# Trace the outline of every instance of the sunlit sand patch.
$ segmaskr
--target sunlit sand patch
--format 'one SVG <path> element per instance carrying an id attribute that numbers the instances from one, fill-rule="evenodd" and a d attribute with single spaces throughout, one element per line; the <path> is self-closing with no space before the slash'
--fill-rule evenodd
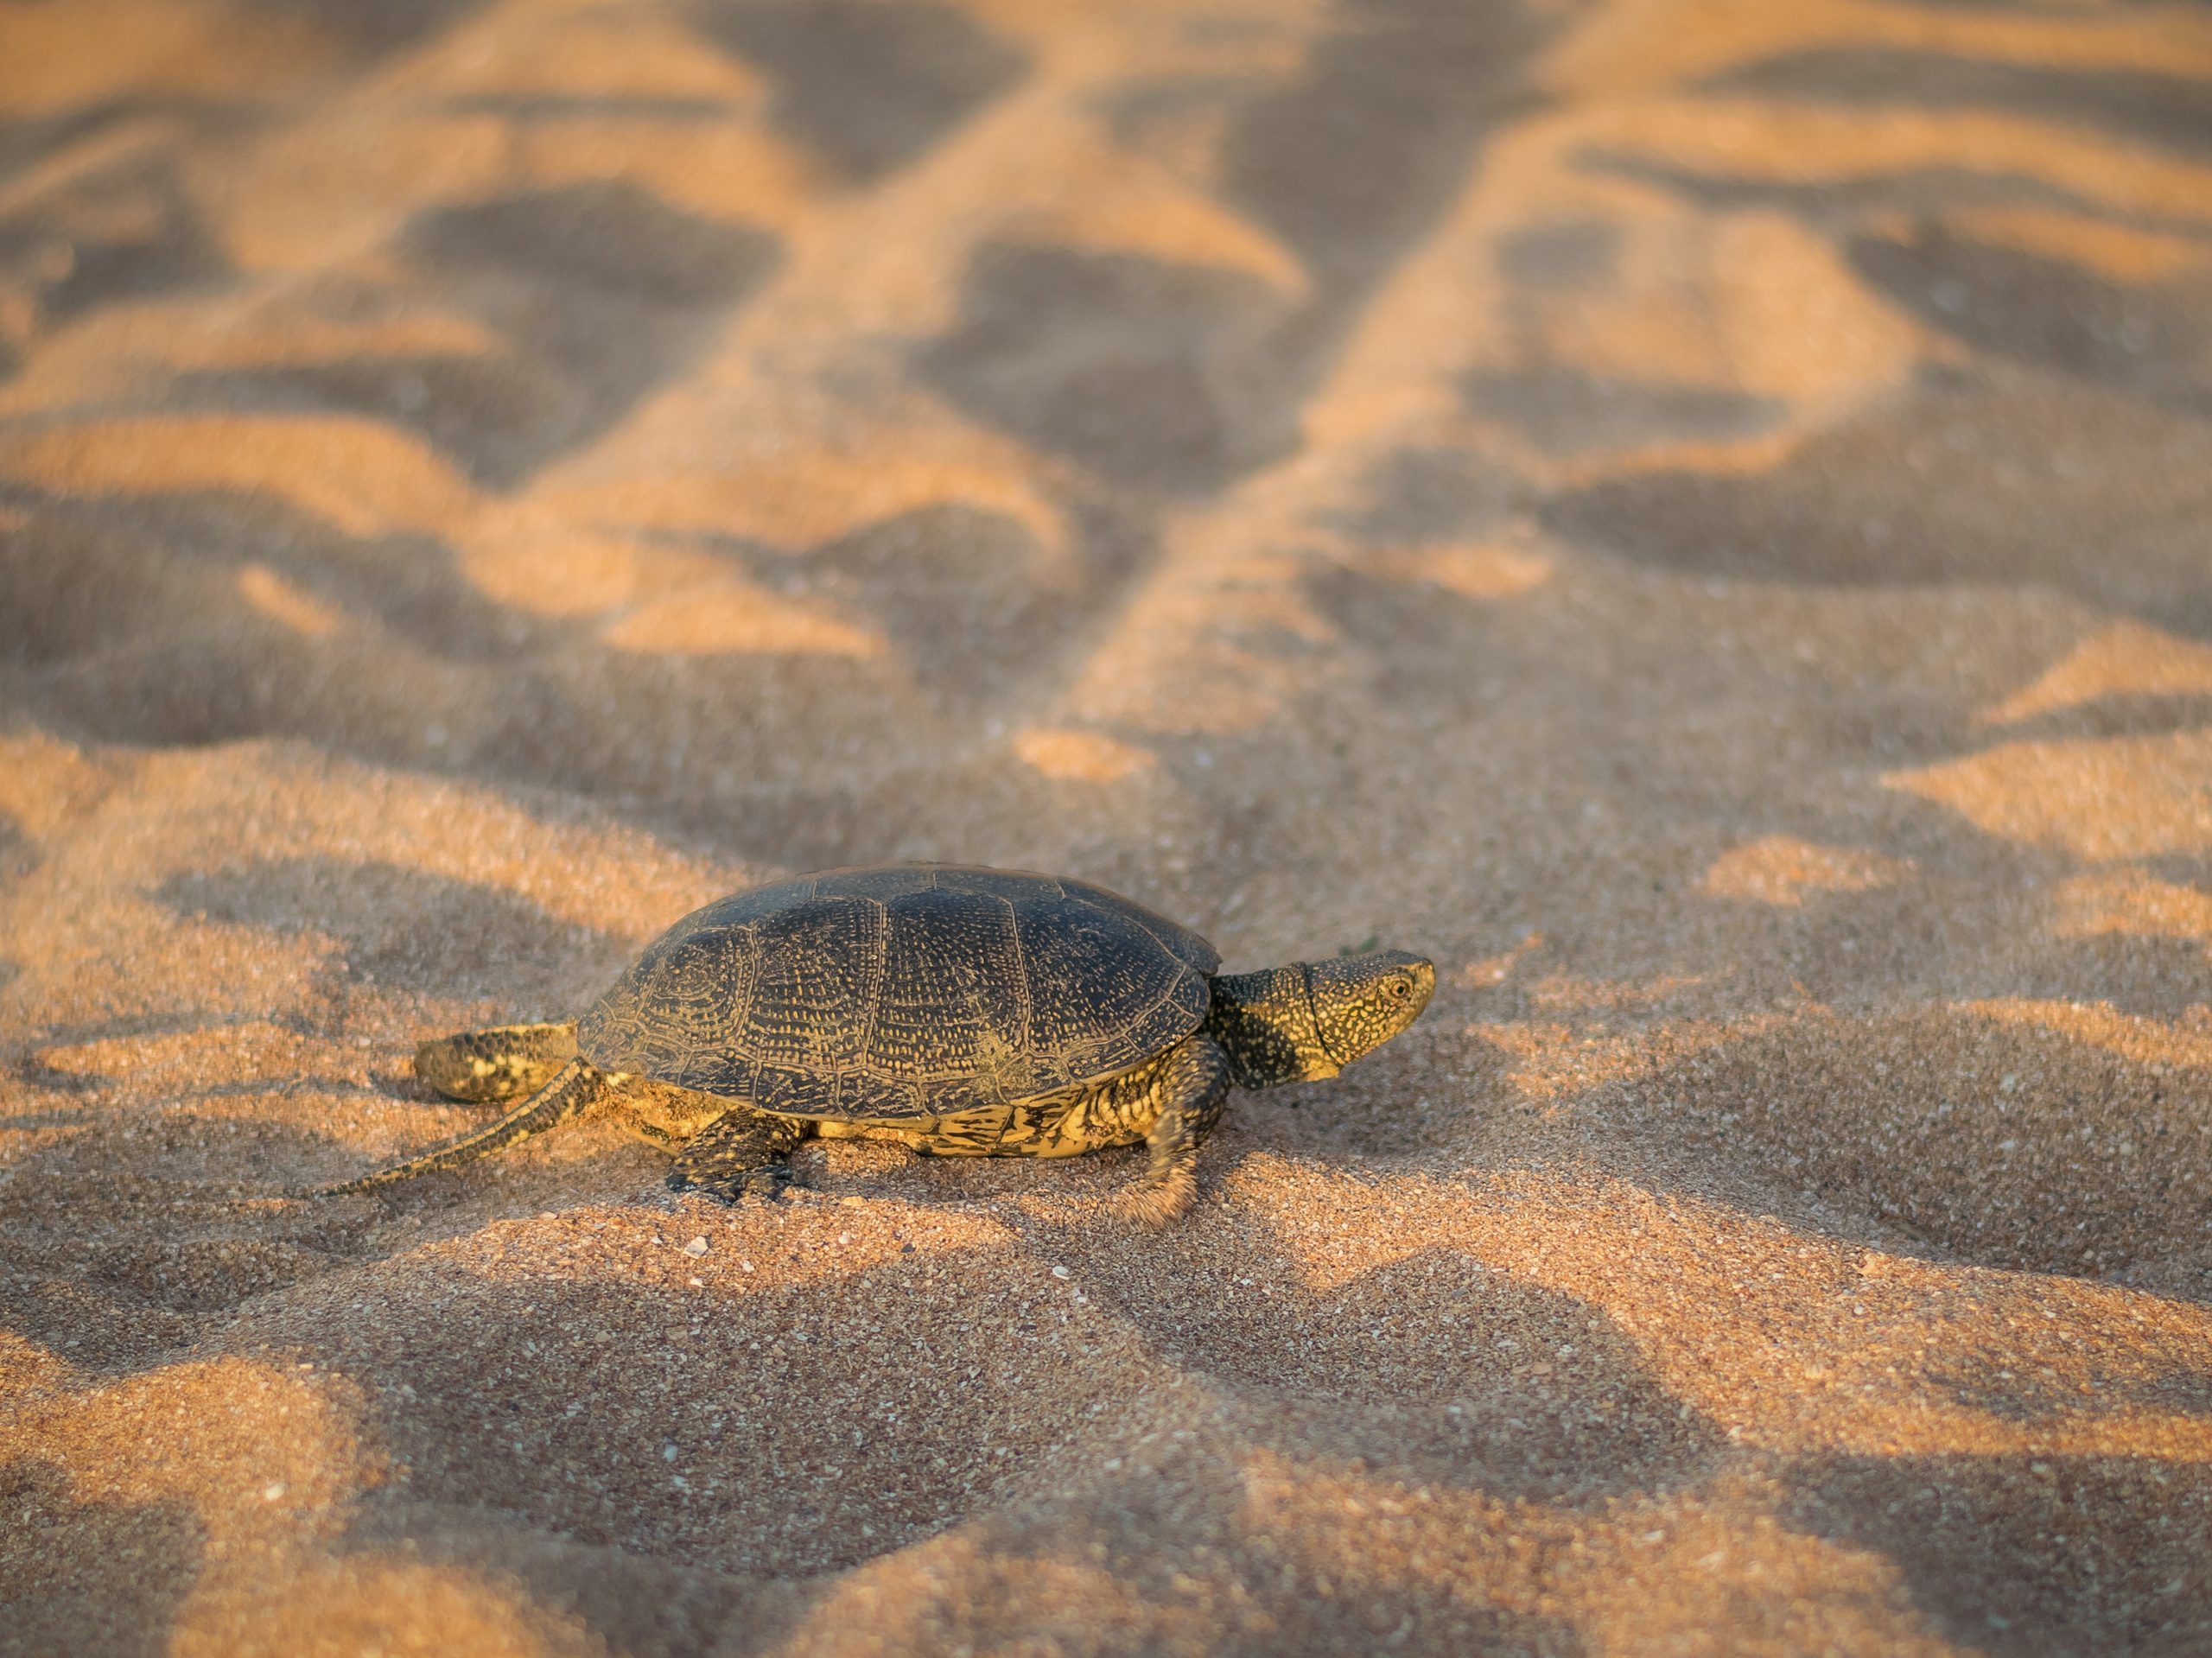
<path id="1" fill-rule="evenodd" d="M 295 300 L 256 307 L 225 327 L 168 329 L 164 339 L 146 342 L 164 365 L 180 371 L 312 366 L 378 356 L 486 359 L 504 347 L 499 334 L 467 316 L 427 307 L 410 308 L 396 314 L 365 319 L 338 317 Z"/>
<path id="2" fill-rule="evenodd" d="M 226 416 L 118 417 L 20 430 L 0 436 L 0 473 L 42 489 L 81 495 L 133 495 L 211 490 L 257 492 L 292 503 L 349 535 L 367 536 L 403 529 L 437 532 L 465 513 L 474 499 L 471 487 L 427 444 L 379 421 L 297 414 L 283 417 Z"/>
<path id="3" fill-rule="evenodd" d="M 2212 267 L 2212 248 L 2202 240 L 2133 227 L 2083 213 L 2041 207 L 1963 207 L 1946 214 L 1944 223 L 1962 238 L 2064 261 L 2121 283 L 2155 283 L 2199 276 Z"/>
<path id="4" fill-rule="evenodd" d="M 1994 1273 L 1891 1256 L 1800 1234 L 1723 1205 L 1660 1196 L 1623 1182 L 1529 1172 L 1492 1176 L 1481 1191 L 1415 1175 L 1370 1183 L 1287 1163 L 1238 1180 L 1237 1200 L 1267 1222 L 1310 1287 L 1325 1290 L 1426 1248 L 1446 1248 L 1603 1311 L 1634 1344 L 1656 1380 L 1738 1440 L 1780 1451 L 1896 1457 L 1955 1454 L 2137 1455 L 2212 1463 L 2212 1420 L 2110 1389 L 2130 1375 L 2152 1382 L 2178 1364 L 2212 1362 L 2212 1319 L 2202 1308 L 2092 1281 Z M 2050 1374 L 2051 1410 L 2029 1417 L 1997 1414 L 1963 1397 L 1938 1355 L 1974 1353 L 1986 1366 Z M 2031 1322 L 2019 1316 L 2031 1305 L 2050 1315 Z"/>
<path id="5" fill-rule="evenodd" d="M 534 1609 L 511 1589 L 474 1572 L 346 1548 L 341 1540 L 353 1497 L 386 1477 L 378 1456 L 359 1441 L 353 1424 L 363 1409 L 359 1392 L 343 1377 L 264 1362 L 231 1358 L 178 1363 L 80 1392 L 54 1385 L 23 1399 L 0 1430 L 0 1453 L 64 1471 L 65 1493 L 40 1517 L 48 1542 L 69 1537 L 79 1511 L 123 1509 L 188 1515 L 197 1547 L 168 1559 L 156 1552 L 131 1564 L 175 1602 L 165 1650 L 190 1658 L 341 1650 L 431 1655 L 454 1647 L 526 1658 L 581 1657 L 601 1648 L 562 1617 Z"/>
<path id="6" fill-rule="evenodd" d="M 1012 740 L 1015 754 L 1038 772 L 1052 778 L 1107 784 L 1122 781 L 1150 769 L 1155 762 L 1151 752 L 1096 733 L 1064 727 L 1027 727 L 1015 733 Z"/>
<path id="7" fill-rule="evenodd" d="M 622 177 L 682 211 L 711 220 L 786 232 L 803 229 L 819 209 L 818 180 L 806 159 L 770 133 L 748 124 L 683 123 L 677 125 L 628 115 L 518 125 L 490 118 L 512 147 L 516 181 L 538 190 L 599 183 L 616 164 Z"/>
<path id="8" fill-rule="evenodd" d="M 881 656 L 886 647 L 880 635 L 840 619 L 825 607 L 784 598 L 752 583 L 728 577 L 711 585 L 647 601 L 602 628 L 600 638 L 618 649 L 641 653 L 692 655 L 734 653 L 777 653 L 840 656 L 864 661 Z"/>
<path id="9" fill-rule="evenodd" d="M 631 600 L 658 575 L 700 585 L 727 574 L 728 564 L 702 555 L 685 555 L 642 548 L 632 538 L 596 530 L 588 523 L 533 503 L 499 503 L 465 525 L 456 562 L 462 574 L 486 598 L 531 615 L 551 618 L 594 617 Z"/>
<path id="10" fill-rule="evenodd" d="M 1107 1634 L 1135 1637 L 1147 1651 L 1195 1654 L 1208 1649 L 1216 1629 L 1215 1619 L 1193 1605 L 1149 1602 L 1109 1571 L 1086 1563 L 990 1551 L 966 1528 L 868 1562 L 828 1587 L 822 1599 L 775 1652 L 785 1658 L 871 1658 L 884 1652 L 1064 1650 L 1020 1639 L 1039 1629 L 1079 1630 L 1086 1641 Z"/>
<path id="11" fill-rule="evenodd" d="M 586 476 L 535 492 L 531 512 L 633 535 L 707 536 L 755 540 L 789 552 L 801 551 L 923 508 L 956 505 L 1004 516 L 1027 529 L 1040 549 L 1040 578 L 1050 580 L 1067 564 L 1071 537 L 1065 510 L 1052 490 L 1052 474 L 1013 440 L 978 429 L 936 407 L 866 410 L 841 405 L 836 412 L 836 433 L 812 435 L 802 416 L 757 442 L 729 445 L 710 465 L 671 473 L 665 454 L 657 455 L 643 472 L 604 483 Z M 472 538 L 490 544 L 502 537 L 495 521 Z"/>
<path id="12" fill-rule="evenodd" d="M 1973 171 L 2038 180 L 2109 210 L 2195 222 L 2212 221 L 2212 169 L 2076 125 L 1970 110 L 1934 111 L 1902 107 L 1852 111 L 1716 95 L 1695 99 L 1662 98 L 1610 111 L 1586 137 L 1591 149 L 1737 181 L 1764 180 L 1832 185 L 1861 182 L 1922 169 Z"/>
<path id="13" fill-rule="evenodd" d="M 1530 1005 L 1549 1012 L 1611 1013 L 1649 1007 L 1708 982 L 1708 975 L 1669 974 L 1648 980 L 1602 980 L 1567 974 L 1552 974 L 1529 986 L 1527 994 Z"/>
<path id="14" fill-rule="evenodd" d="M 283 1083 L 312 1076 L 359 1075 L 371 1055 L 357 1045 L 308 1037 L 265 1020 L 250 1020 L 188 1031 L 114 1038 L 45 1047 L 34 1053 L 35 1063 L 49 1071 L 124 1088 L 136 1096 L 246 1082 Z"/>
<path id="15" fill-rule="evenodd" d="M 2141 1065 L 2212 1069 L 2212 1013 L 2199 1006 L 2199 1018 L 2169 1021 L 2120 1013 L 2108 1004 L 2002 998 L 1961 1004 L 1962 1008 L 2000 1022 L 2037 1026 L 2116 1054 Z"/>
<path id="16" fill-rule="evenodd" d="M 376 1653 L 392 1658 L 437 1658 L 461 1651 L 489 1658 L 604 1658 L 607 1645 L 581 1620 L 540 1605 L 516 1581 L 494 1574 L 372 1549 L 265 1565 L 264 1574 L 219 1580 L 186 1603 L 167 1650 L 175 1658 L 291 1658 L 291 1655 Z"/>
<path id="17" fill-rule="evenodd" d="M 1541 947 L 1544 941 L 1541 932 L 1532 930 L 1525 933 L 1510 950 L 1468 962 L 1449 975 L 1451 981 L 1466 989 L 1484 989 L 1503 983 L 1526 956 Z"/>
<path id="18" fill-rule="evenodd" d="M 1347 559 L 1400 581 L 1428 584 L 1472 600 L 1496 600 L 1521 597 L 1551 580 L 1556 569 L 1555 556 L 1541 548 L 1501 541 L 1367 549 Z"/>
<path id="19" fill-rule="evenodd" d="M 1124 155 L 1107 154 L 1094 158 L 1090 177 L 1070 182 L 1065 202 L 1022 214 L 1007 226 L 1007 240 L 1151 258 L 1168 264 L 1198 265 L 1251 276 L 1294 302 L 1306 298 L 1310 286 L 1303 265 L 1272 236 L 1213 196 L 1193 190 L 1161 169 L 1150 168 Z"/>
<path id="20" fill-rule="evenodd" d="M 2173 73 L 2212 73 L 2212 34 L 2196 16 L 2168 12 L 2157 30 L 2145 28 L 2133 17 L 2068 9 L 2041 17 L 2026 7 L 2005 14 L 1978 10 L 1951 13 L 1856 0 L 1816 0 L 1784 8 L 1730 0 L 1700 7 L 1695 27 L 1684 27 L 1680 14 L 1656 11 L 1611 15 L 1609 26 L 1587 28 L 1570 33 L 1544 63 L 1545 82 L 1562 95 L 1615 99 L 1702 80 L 1735 67 L 1799 50 L 1896 48 L 1924 53 L 1955 54 L 1991 62 Z"/>
<path id="21" fill-rule="evenodd" d="M 1694 1020 L 1668 1020 L 1622 1034 L 1594 1033 L 1568 1022 L 1538 1020 L 1471 1024 L 1465 1033 L 1484 1039 L 1512 1058 L 1505 1079 L 1525 1100 L 1561 1106 L 1590 1089 L 1647 1076 L 1693 1055 L 1783 1023 L 1779 1016 L 1726 1021 Z"/>
<path id="22" fill-rule="evenodd" d="M 493 788 L 410 776 L 336 760 L 301 746 L 257 742 L 156 754 L 112 778 L 50 740 L 29 739 L 0 751 L 16 764 L 0 764 L 0 810 L 16 815 L 7 785 L 21 782 L 35 811 L 18 818 L 50 842 L 47 859 L 24 882 L 20 901 L 35 903 L 54 881 L 65 886 L 83 870 L 129 867 L 136 886 L 154 887 L 172 873 L 208 873 L 253 862 L 324 856 L 342 866 L 377 861 L 516 893 L 563 922 L 642 938 L 713 898 L 749 884 L 762 873 L 680 855 L 643 831 L 535 816 Z M 283 942 L 260 929 L 204 924 L 193 934 L 172 912 L 130 892 L 100 905 L 75 901 L 66 956 L 118 966 L 137 952 L 130 977 L 147 988 L 164 981 L 149 949 L 213 951 L 196 969 L 177 971 L 176 982 L 269 989 L 280 959 L 285 974 L 312 972 L 331 943 L 304 934 Z"/>
<path id="23" fill-rule="evenodd" d="M 314 370 L 384 355 L 477 359 L 500 349 L 500 340 L 477 322 L 428 307 L 373 319 L 339 319 L 284 294 L 264 304 L 252 289 L 234 300 L 215 300 L 188 290 L 172 297 L 152 296 L 101 310 L 98 327 L 67 327 L 41 338 L 19 372 L 0 384 L 0 416 L 143 401 L 149 381 L 166 373 L 242 373 L 258 369 Z M 0 289 L 0 334 L 6 330 L 4 289 Z"/>
<path id="24" fill-rule="evenodd" d="M 1884 776 L 1883 784 L 1956 811 L 1985 833 L 2020 844 L 2057 848 L 2083 859 L 2101 861 L 2199 853 L 2212 848 L 2212 731 L 2190 731 L 2164 735 L 2062 741 L 2006 743 L 1955 761 Z"/>
<path id="25" fill-rule="evenodd" d="M 230 184 L 217 203 L 225 251 L 241 269 L 281 278 L 358 262 L 369 270 L 388 270 L 391 243 L 415 213 L 447 204 L 473 200 L 505 182 L 515 140 L 505 124 L 494 119 L 450 115 L 385 94 L 360 99 L 343 118 L 288 124 L 232 163 Z"/>
<path id="26" fill-rule="evenodd" d="M 1242 640 L 1276 633 L 1316 646 L 1334 642 L 1337 629 L 1312 603 L 1300 581 L 1309 562 L 1284 553 L 1255 554 L 1209 564 L 1198 580 L 1161 580 L 1144 594 L 1141 626 L 1127 621 L 1092 651 L 1066 696 L 1070 713 L 1083 721 L 1186 734 L 1236 733 L 1261 724 L 1328 669 L 1318 654 L 1287 658 L 1251 648 Z"/>
<path id="27" fill-rule="evenodd" d="M 310 638 L 323 638 L 337 631 L 344 624 L 343 613 L 320 600 L 267 565 L 249 563 L 240 566 L 236 581 L 240 594 L 252 608 Z"/>
<path id="28" fill-rule="evenodd" d="M 446 35 L 447 48 L 423 60 L 410 77 L 411 92 L 459 99 L 479 98 L 677 101 L 713 99 L 757 109 L 767 97 L 767 85 L 754 67 L 732 54 L 702 49 L 702 41 L 674 15 L 651 6 L 602 10 L 588 7 L 499 9 Z"/>
<path id="29" fill-rule="evenodd" d="M 0 736 L 0 811 L 33 837 L 42 840 L 60 833 L 68 823 L 93 810 L 103 797 L 128 775 L 128 765 L 105 757 L 94 760 L 76 745 L 34 730 Z"/>
<path id="30" fill-rule="evenodd" d="M 1619 233 L 1607 278 L 1526 298 L 1541 321 L 1540 338 L 1520 345 L 1580 373 L 1642 384 L 1811 406 L 1859 400 L 1901 382 L 1922 353 L 1921 330 L 1870 293 L 1827 240 L 1779 213 L 1691 213 L 1656 191 L 1637 193 L 1633 211 L 1608 213 L 1602 220 Z M 1593 445 L 1631 449 L 1697 439 L 1691 430 Z"/>
<path id="31" fill-rule="evenodd" d="M 1726 1596 L 1737 1632 L 1755 1623 L 1780 1651 L 1878 1652 L 1947 1658 L 1957 1649 L 1934 1636 L 1910 1605 L 1903 1572 L 1888 1556 L 1791 1529 L 1766 1509 L 1770 1494 L 1724 1477 L 1680 1495 L 1611 1501 L 1598 1515 L 1522 1500 L 1502 1501 L 1449 1485 L 1440 1490 L 1338 1468 L 1303 1466 L 1262 1450 L 1246 1460 L 1246 1528 L 1290 1547 L 1305 1585 L 1325 1596 L 1385 1586 L 1423 1590 L 1490 1618 L 1500 1614 L 1563 1622 L 1599 1650 L 1713 1650 L 1714 1596 Z"/>
<path id="32" fill-rule="evenodd" d="M 2139 622 L 2126 620 L 2109 624 L 2088 637 L 2034 682 L 1974 716 L 1977 725 L 2009 725 L 2109 696 L 2212 696 L 2212 647 Z"/>
<path id="33" fill-rule="evenodd" d="M 1911 861 L 1889 858 L 1860 849 L 1822 846 L 1793 836 L 1777 835 L 1734 848 L 1718 857 L 1707 871 L 1699 889 L 1711 896 L 1758 902 L 1783 907 L 1801 907 L 1808 892 L 1857 892 L 1898 883 L 1911 875 Z"/>
<path id="34" fill-rule="evenodd" d="M 2212 893 L 2161 880 L 2138 867 L 2083 874 L 2069 880 L 2054 893 L 2055 931 L 2063 937 L 2085 937 L 2112 934 L 2212 941 Z"/>
<path id="35" fill-rule="evenodd" d="M 213 0 L 74 0 L 68 5 L 11 7 L 0 16 L 0 105 L 16 115 L 35 116 L 125 96 L 157 99 L 162 92 L 210 98 L 265 94 L 270 86 L 308 78 L 338 63 L 337 43 L 304 18 L 288 23 L 281 16 L 241 17 L 235 6 Z"/>

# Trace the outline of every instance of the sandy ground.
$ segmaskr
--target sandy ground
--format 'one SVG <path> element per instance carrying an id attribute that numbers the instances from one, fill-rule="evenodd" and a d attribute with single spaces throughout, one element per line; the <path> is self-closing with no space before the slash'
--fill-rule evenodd
<path id="1" fill-rule="evenodd" d="M 0 1651 L 27 1654 L 2205 1653 L 2212 1636 L 2212 18 L 2201 4 L 1563 0 L 7 0 L 0 36 Z M 1444 982 L 1416 1029 L 1334 1082 L 1235 1101 L 1187 1223 L 1154 1237 L 1111 1217 L 1138 1159 L 928 1164 L 884 1145 L 808 1150 L 804 1192 L 772 1211 L 670 1198 L 653 1152 L 592 1126 L 385 1197 L 286 1202 L 477 1121 L 410 1077 L 416 1041 L 470 1023 L 574 1013 L 670 919 L 729 888 L 807 868 L 914 857 L 1039 867 L 1108 883 L 1205 931 L 1239 969 L 1380 939 L 1433 955 Z"/>

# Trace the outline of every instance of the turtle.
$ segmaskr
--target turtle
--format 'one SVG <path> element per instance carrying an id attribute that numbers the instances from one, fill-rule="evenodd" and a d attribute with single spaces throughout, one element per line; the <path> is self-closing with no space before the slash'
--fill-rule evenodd
<path id="1" fill-rule="evenodd" d="M 521 1102 L 485 1128 L 321 1192 L 357 1193 L 469 1163 L 589 1113 L 616 1112 L 642 1137 L 674 1154 L 667 1186 L 722 1201 L 775 1200 L 792 1179 L 791 1153 L 808 1139 L 888 1138 L 927 1156 L 1057 1156 L 1144 1143 L 1150 1166 L 1127 1204 L 1139 1220 L 1167 1225 L 1196 1200 L 1196 1148 L 1218 1121 L 1231 1083 L 1250 1089 L 1324 1078 L 1413 1024 L 1433 992 L 1434 966 L 1419 955 L 1386 949 L 1227 975 L 1213 947 L 1196 933 L 1103 886 L 1028 872 L 951 864 L 905 864 L 827 871 L 740 893 L 694 911 L 663 932 L 580 1020 L 467 1032 L 423 1044 L 414 1062 L 420 1078 L 452 1099 Z"/>

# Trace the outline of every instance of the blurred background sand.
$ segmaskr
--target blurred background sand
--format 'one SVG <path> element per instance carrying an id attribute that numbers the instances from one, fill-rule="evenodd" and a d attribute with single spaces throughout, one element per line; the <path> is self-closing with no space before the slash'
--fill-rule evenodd
<path id="1" fill-rule="evenodd" d="M 2212 1641 L 2212 13 L 2200 4 L 1738 0 L 5 0 L 0 46 L 0 1651 L 30 1654 L 2203 1653 Z M 412 1044 L 467 1023 L 574 1013 L 670 919 L 732 886 L 812 867 L 907 858 L 997 861 L 1102 880 L 1208 933 L 1237 969 L 1380 939 L 1433 954 L 1444 983 L 1419 1026 L 1337 1081 L 1235 1102 L 1190 1221 L 1158 1238 L 1109 1217 L 1137 1159 L 929 1165 L 880 1145 L 810 1149 L 804 1195 L 772 1213 L 668 1199 L 653 1153 L 593 1128 L 383 1197 L 287 1204 L 275 1193 L 353 1173 L 477 1121 L 412 1081 Z"/>

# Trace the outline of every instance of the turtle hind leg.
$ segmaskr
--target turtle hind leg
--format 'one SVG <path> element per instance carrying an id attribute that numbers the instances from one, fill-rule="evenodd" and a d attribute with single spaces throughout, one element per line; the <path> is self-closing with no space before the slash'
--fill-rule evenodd
<path id="1" fill-rule="evenodd" d="M 812 1134 L 812 1125 L 805 1120 L 779 1116 L 737 1103 L 690 1140 L 679 1153 L 664 1184 L 674 1192 L 696 1191 L 728 1204 L 747 1197 L 772 1202 L 791 1180 L 791 1153 Z"/>
<path id="2" fill-rule="evenodd" d="M 415 1072 L 421 1080 L 446 1097 L 472 1102 L 495 1102 L 520 1097 L 542 1089 L 578 1052 L 574 1022 L 506 1026 L 456 1034 L 422 1044 L 415 1058 Z"/>

